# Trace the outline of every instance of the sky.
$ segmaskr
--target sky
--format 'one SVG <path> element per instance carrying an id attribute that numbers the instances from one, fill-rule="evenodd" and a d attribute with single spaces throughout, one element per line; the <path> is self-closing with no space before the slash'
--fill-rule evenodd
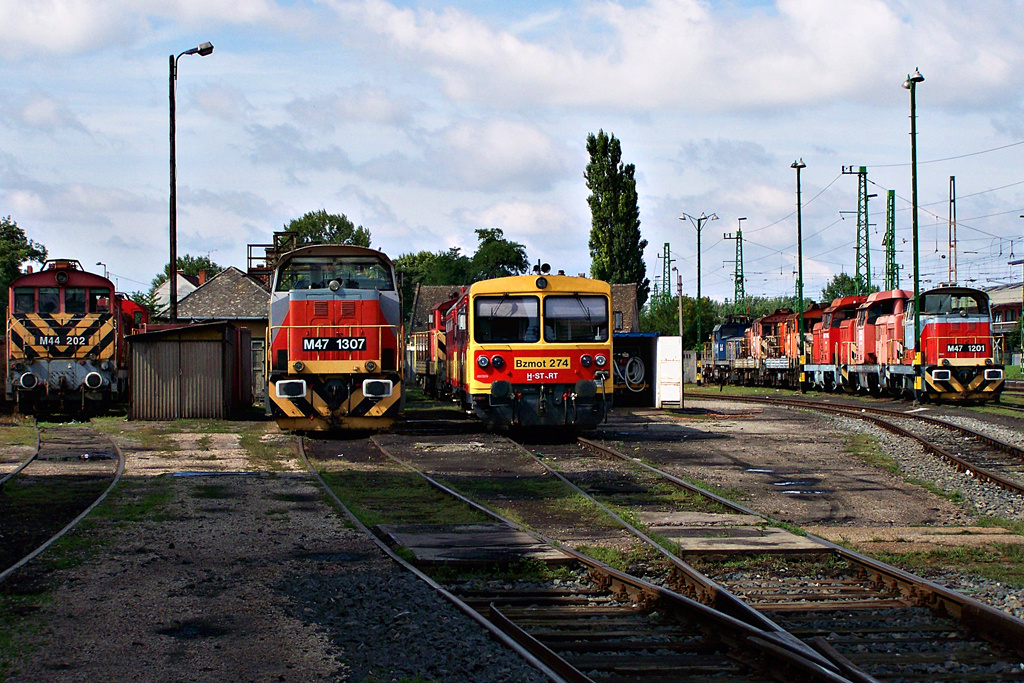
<path id="1" fill-rule="evenodd" d="M 902 84 L 916 68 L 926 78 L 916 88 L 921 289 L 949 280 L 950 177 L 955 177 L 958 282 L 977 287 L 1020 282 L 1024 201 L 1024 0 L 897 0 L 606 0 L 501 2 L 488 0 L 0 0 L 0 216 L 9 216 L 53 257 L 75 258 L 95 273 L 107 269 L 121 291 L 145 290 L 169 260 L 169 56 L 212 41 L 212 56 L 181 55 L 175 94 L 178 251 L 246 269 L 249 244 L 265 244 L 290 221 L 313 209 L 342 214 L 371 231 L 372 245 L 392 256 L 457 247 L 472 255 L 478 229 L 495 227 L 526 247 L 528 258 L 574 274 L 590 271 L 586 137 L 602 129 L 620 139 L 624 161 L 635 169 L 648 278 L 660 288 L 665 242 L 686 294 L 697 292 L 697 230 L 684 216 L 716 215 L 701 230 L 701 293 L 720 301 L 734 296 L 735 241 L 723 237 L 742 228 L 746 294 L 762 296 L 793 295 L 797 271 L 796 160 L 801 159 L 804 294 L 813 299 L 837 272 L 854 273 L 858 178 L 842 170 L 867 166 L 872 282 L 884 278 L 885 195 L 894 189 L 900 285 L 912 289 L 912 249 L 910 98 Z"/>

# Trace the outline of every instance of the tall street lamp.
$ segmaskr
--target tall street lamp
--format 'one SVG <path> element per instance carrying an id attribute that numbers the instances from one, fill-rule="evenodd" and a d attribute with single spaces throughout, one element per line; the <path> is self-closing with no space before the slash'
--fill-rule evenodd
<path id="1" fill-rule="evenodd" d="M 798 304 L 798 353 L 801 370 L 800 383 L 800 390 L 803 391 L 804 379 L 802 368 L 804 367 L 804 309 L 802 258 L 802 211 L 801 188 L 801 170 L 807 166 L 801 158 L 791 164 L 791 168 L 796 169 L 796 188 L 797 222 L 798 255 L 797 292 Z"/>
<path id="2" fill-rule="evenodd" d="M 177 74 L 177 62 L 181 56 L 197 54 L 201 56 L 209 56 L 214 50 L 214 46 L 209 41 L 194 48 L 184 51 L 175 57 L 173 54 L 169 55 L 169 105 L 170 183 L 169 216 L 170 264 L 169 314 L 171 323 L 177 323 L 177 279 L 176 212 L 176 167 L 175 144 L 176 138 L 175 115 L 176 108 L 175 97 Z"/>
<path id="3" fill-rule="evenodd" d="M 103 276 L 105 279 L 109 279 L 108 269 L 106 264 L 102 262 L 96 262 L 96 265 L 104 267 L 103 268 Z"/>
<path id="4" fill-rule="evenodd" d="M 679 220 L 689 220 L 696 227 L 697 239 L 696 266 L 697 270 L 697 356 L 696 362 L 697 372 L 696 382 L 699 387 L 702 383 L 701 353 L 702 349 L 702 329 L 701 274 L 701 231 L 706 222 L 719 219 L 714 213 L 709 216 L 703 212 L 698 218 L 684 212 Z"/>
<path id="5" fill-rule="evenodd" d="M 914 314 L 915 356 L 914 362 L 915 376 L 915 400 L 921 387 L 922 379 L 919 374 L 922 357 L 920 326 L 920 282 L 919 259 L 918 221 L 917 149 L 916 144 L 916 85 L 925 80 L 917 68 L 915 74 L 907 76 L 902 88 L 909 90 L 910 94 L 910 106 L 912 167 L 912 243 L 914 274 Z"/>

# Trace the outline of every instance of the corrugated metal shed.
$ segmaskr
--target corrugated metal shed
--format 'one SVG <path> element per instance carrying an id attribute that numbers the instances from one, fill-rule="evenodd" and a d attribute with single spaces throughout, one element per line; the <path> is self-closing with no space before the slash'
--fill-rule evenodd
<path id="1" fill-rule="evenodd" d="M 131 336 L 129 419 L 168 420 L 185 418 L 226 419 L 251 406 L 251 356 L 248 330 L 226 322 L 217 322 L 170 328 Z"/>

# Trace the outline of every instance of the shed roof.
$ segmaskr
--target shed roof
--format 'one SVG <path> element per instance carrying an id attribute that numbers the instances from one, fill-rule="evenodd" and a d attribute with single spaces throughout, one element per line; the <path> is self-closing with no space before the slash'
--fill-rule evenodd
<path id="1" fill-rule="evenodd" d="M 461 290 L 461 285 L 427 285 L 417 284 L 413 297 L 411 307 L 412 315 L 409 322 L 409 332 L 426 331 L 429 321 L 429 313 L 437 305 L 450 299 L 452 293 Z"/>
<path id="2" fill-rule="evenodd" d="M 270 294 L 258 279 L 248 276 L 236 267 L 231 266 L 218 274 L 182 299 L 178 305 L 178 318 L 196 320 L 258 320 L 267 319 Z"/>

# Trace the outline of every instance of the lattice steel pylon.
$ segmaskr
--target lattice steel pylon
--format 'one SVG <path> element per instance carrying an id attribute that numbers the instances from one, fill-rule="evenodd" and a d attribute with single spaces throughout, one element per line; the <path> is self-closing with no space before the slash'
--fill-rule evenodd
<path id="1" fill-rule="evenodd" d="M 857 240 L 856 241 L 856 271 L 855 280 L 857 288 L 857 294 L 867 294 L 871 288 L 871 280 L 869 226 L 867 180 L 867 168 L 862 166 L 855 170 L 851 167 L 843 167 L 842 174 L 856 174 L 858 178 Z"/>
<path id="2" fill-rule="evenodd" d="M 899 265 L 896 260 L 895 215 L 895 190 L 887 190 L 886 217 L 886 230 L 883 242 L 885 253 L 885 291 L 899 289 Z"/>
<path id="3" fill-rule="evenodd" d="M 666 242 L 663 246 L 663 255 L 658 257 L 662 259 L 663 265 L 663 270 L 661 278 L 661 289 L 655 293 L 652 299 L 658 299 L 669 300 L 672 298 L 671 287 L 671 264 L 674 259 L 671 258 L 671 254 L 670 243 Z"/>
<path id="4" fill-rule="evenodd" d="M 747 219 L 744 217 L 738 218 L 738 225 L 736 235 L 723 233 L 723 239 L 730 240 L 735 240 L 736 244 L 734 267 L 734 307 L 738 312 L 740 304 L 745 300 L 745 281 L 743 263 L 743 241 L 741 227 L 742 221 Z"/>

